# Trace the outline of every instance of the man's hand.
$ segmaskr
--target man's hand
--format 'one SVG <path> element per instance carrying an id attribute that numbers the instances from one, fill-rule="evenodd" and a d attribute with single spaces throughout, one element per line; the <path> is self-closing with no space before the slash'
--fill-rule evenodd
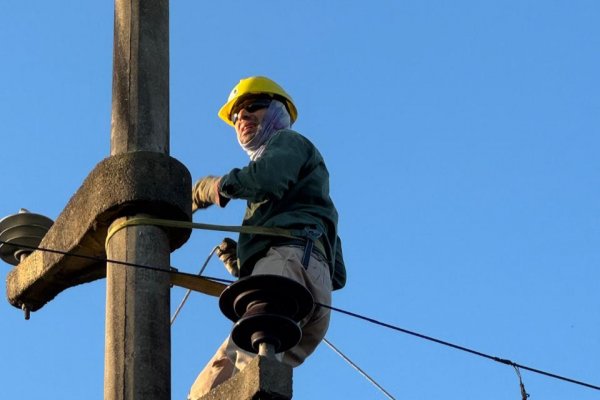
<path id="1" fill-rule="evenodd" d="M 237 260 L 237 244 L 234 240 L 229 238 L 225 238 L 219 246 L 216 252 L 219 258 L 224 264 L 225 267 L 231 275 L 235 277 L 239 277 L 239 268 Z"/>
<path id="2" fill-rule="evenodd" d="M 207 176 L 200 179 L 195 183 L 192 193 L 193 204 L 192 205 L 192 213 L 198 209 L 203 209 L 207 208 L 213 204 L 218 203 L 218 184 L 221 178 L 213 176 Z"/>

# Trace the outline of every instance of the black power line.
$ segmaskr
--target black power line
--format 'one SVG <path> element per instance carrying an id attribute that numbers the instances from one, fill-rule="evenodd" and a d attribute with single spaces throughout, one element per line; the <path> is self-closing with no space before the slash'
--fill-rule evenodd
<path id="1" fill-rule="evenodd" d="M 27 245 L 4 241 L 0 239 L 0 244 L 10 245 L 15 247 L 52 253 L 75 257 L 105 263 L 110 263 L 138 268 L 158 272 L 169 272 L 167 273 L 177 272 L 177 269 L 172 267 L 168 270 L 152 266 L 110 259 L 97 256 L 92 256 L 70 252 Z M 230 280 L 217 278 L 204 276 L 204 278 L 227 284 L 230 284 L 234 281 Z"/>
<path id="2" fill-rule="evenodd" d="M 391 329 L 452 348 L 488 359 L 500 363 L 550 377 L 597 390 L 600 390 L 600 386 L 593 385 L 566 377 L 551 373 L 538 369 L 522 365 L 514 362 L 510 360 L 501 358 L 494 356 L 458 345 L 422 334 L 402 328 L 386 323 L 355 313 L 334 307 L 318 303 L 314 303 L 316 304 L 340 313 L 378 325 Z"/>
<path id="3" fill-rule="evenodd" d="M 600 391 L 600 386 L 595 385 L 534 368 L 522 365 L 509 360 L 494 356 L 475 350 L 412 331 L 386 323 L 352 312 L 331 306 L 315 302 L 315 304 L 343 314 L 403 333 L 436 343 L 478 356 L 506 365 L 525 370 L 552 378 Z M 12 243 L 0 240 L 0 244 L 12 245 L 13 246 L 76 257 L 84 258 L 101 262 L 106 262 L 150 270 L 158 272 L 173 272 L 155 267 L 139 264 L 108 259 L 100 257 L 90 256 L 74 253 L 57 250 Z M 213 280 L 225 283 L 232 283 L 232 281 L 223 279 L 209 278 Z"/>

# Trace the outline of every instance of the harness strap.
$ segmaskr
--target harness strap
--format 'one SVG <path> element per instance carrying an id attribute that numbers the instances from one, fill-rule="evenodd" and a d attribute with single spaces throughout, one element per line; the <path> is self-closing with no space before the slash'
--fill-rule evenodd
<path id="1" fill-rule="evenodd" d="M 314 241 L 312 239 L 308 238 L 307 237 L 302 260 L 302 265 L 303 265 L 305 269 L 307 269 L 309 264 L 311 254 L 313 250 L 314 245 Z"/>
<path id="2" fill-rule="evenodd" d="M 315 242 L 319 243 L 318 240 L 322 234 L 321 232 L 315 229 L 305 228 L 303 232 L 303 235 L 305 238 L 306 243 L 302 260 L 302 264 L 306 270 L 309 264 L 311 254 L 315 245 Z"/>
<path id="3" fill-rule="evenodd" d="M 249 226 L 233 226 L 217 225 L 184 221 L 170 220 L 146 217 L 132 217 L 111 225 L 108 230 L 105 242 L 107 244 L 114 234 L 120 230 L 128 226 L 151 225 L 175 228 L 199 229 L 217 231 L 234 232 L 248 234 L 254 234 L 292 239 L 299 239 L 305 242 L 305 253 L 303 257 L 303 264 L 307 268 L 311 253 L 314 247 L 315 247 L 326 256 L 325 248 L 319 239 L 323 234 L 316 229 L 307 227 L 303 229 L 288 229 L 273 227 Z"/>
<path id="4" fill-rule="evenodd" d="M 240 233 L 249 234 L 255 234 L 280 237 L 293 239 L 306 237 L 306 231 L 311 229 L 300 230 L 296 230 L 272 227 L 250 226 L 235 226 L 217 225 L 184 221 L 170 220 L 145 217 L 133 217 L 123 220 L 116 224 L 112 224 L 108 230 L 105 244 L 109 241 L 116 232 L 128 226 L 147 225 L 151 225 L 175 228 L 197 229 Z"/>

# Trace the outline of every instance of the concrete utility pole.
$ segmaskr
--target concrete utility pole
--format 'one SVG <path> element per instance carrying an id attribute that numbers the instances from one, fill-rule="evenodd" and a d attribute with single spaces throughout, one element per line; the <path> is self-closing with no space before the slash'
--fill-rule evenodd
<path id="1" fill-rule="evenodd" d="M 168 0 L 115 0 L 112 120 L 111 125 L 111 156 L 131 152 L 146 151 L 169 154 L 169 4 Z M 170 283 L 168 274 L 137 269 L 109 263 L 107 269 L 106 330 L 104 399 L 109 400 L 170 400 L 171 384 L 170 361 Z M 152 226 L 131 226 L 118 231 L 106 245 L 107 258 L 157 267 L 168 270 L 170 266 L 170 249 L 167 234 L 161 228 Z M 113 224 L 121 222 L 125 217 L 116 220 Z"/>
<path id="2" fill-rule="evenodd" d="M 29 313 L 40 309 L 65 289 L 107 276 L 104 394 L 105 400 L 169 400 L 171 391 L 170 344 L 170 283 L 212 295 L 220 295 L 224 290 L 223 285 L 197 277 L 125 266 L 116 262 L 139 264 L 170 271 L 170 253 L 184 244 L 192 231 L 188 229 L 164 230 L 156 226 L 133 225 L 117 230 L 112 229 L 129 217 L 150 216 L 181 221 L 191 221 L 191 177 L 186 167 L 169 155 L 169 0 L 115 0 L 112 122 L 111 127 L 111 155 L 100 162 L 88 176 L 53 224 L 38 238 L 40 247 L 59 251 L 27 251 L 27 257 L 17 257 L 23 250 L 19 240 L 34 240 L 40 232 L 39 216 L 21 214 L 3 220 L 0 232 L 19 226 L 22 237 L 12 238 L 2 253 L 2 259 L 16 266 L 7 276 L 7 298 L 12 305 Z M 260 355 L 241 372 L 209 393 L 205 399 L 292 399 L 292 368 L 268 356 Z M 272 323 L 264 327 L 256 326 L 260 333 L 274 327 Z M 104 246 L 109 231 L 115 232 Z M 252 335 L 253 329 L 242 329 Z M 24 234 L 33 230 L 34 236 Z"/>

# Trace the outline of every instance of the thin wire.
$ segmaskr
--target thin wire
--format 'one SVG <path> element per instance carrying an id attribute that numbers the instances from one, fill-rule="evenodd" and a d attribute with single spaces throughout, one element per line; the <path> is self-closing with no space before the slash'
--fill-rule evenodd
<path id="1" fill-rule="evenodd" d="M 507 359 L 504 359 L 486 354 L 481 352 L 438 339 L 405 329 L 389 324 L 355 313 L 323 304 L 315 302 L 315 304 L 368 322 L 401 332 L 449 347 L 466 352 L 504 364 L 526 370 L 549 377 L 561 380 L 593 389 L 600 390 L 600 386 L 594 385 L 537 369 L 519 364 Z"/>
<path id="2" fill-rule="evenodd" d="M 372 384 L 378 389 L 387 397 L 392 400 L 396 399 L 387 391 L 372 378 L 363 370 L 350 359 L 330 342 L 326 337 L 323 340 L 327 346 L 328 346 L 339 356 L 343 359 Z"/>
<path id="3" fill-rule="evenodd" d="M 192 291 L 191 289 L 188 289 L 179 305 L 175 311 L 173 316 L 172 316 L 170 324 L 173 325 L 173 324 L 177 317 L 180 311 L 185 304 Z M 209 254 L 198 274 L 198 276 L 202 276 L 202 272 L 203 273 L 211 258 L 215 252 L 219 247 L 220 246 L 215 246 Z"/>
<path id="4" fill-rule="evenodd" d="M 522 378 L 519 368 L 517 366 L 513 366 L 519 380 L 520 389 L 522 400 L 528 400 L 526 399 L 530 396 L 526 391 Z"/>
<path id="5" fill-rule="evenodd" d="M 600 386 L 598 386 L 573 379 L 516 363 L 510 360 L 493 356 L 471 349 L 402 328 L 386 323 L 355 313 L 331 306 L 315 302 L 314 304 L 324 307 L 343 314 L 394 330 L 449 347 L 469 353 L 503 364 L 515 367 L 549 377 L 600 391 Z M 12 243 L 0 240 L 0 244 L 5 244 L 29 249 L 42 251 L 93 260 L 129 266 L 165 273 L 173 272 L 172 271 L 139 264 L 108 259 L 100 257 L 90 256 L 50 249 Z M 204 277 L 218 282 L 231 283 L 233 282 L 230 280 L 208 277 Z"/>

